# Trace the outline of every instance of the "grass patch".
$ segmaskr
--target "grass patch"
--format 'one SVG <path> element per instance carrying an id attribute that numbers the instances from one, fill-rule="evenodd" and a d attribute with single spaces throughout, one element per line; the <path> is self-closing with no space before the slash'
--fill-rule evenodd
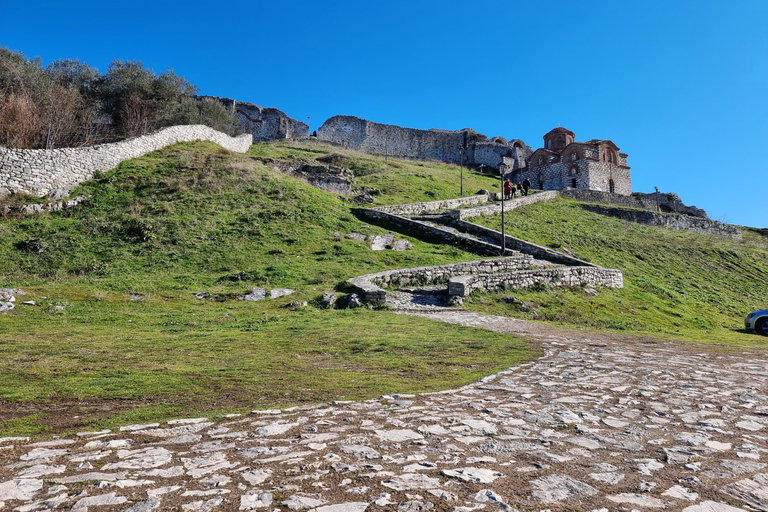
<path id="1" fill-rule="evenodd" d="M 579 202 L 560 199 L 516 209 L 507 214 L 506 232 L 513 236 L 562 251 L 568 250 L 579 258 L 609 268 L 617 268 L 623 271 L 625 289 L 601 289 L 596 297 L 585 295 L 581 289 L 546 289 L 515 290 L 507 293 L 518 297 L 525 305 L 507 303 L 497 300 L 504 294 L 478 295 L 472 299 L 473 308 L 528 319 L 534 318 L 566 324 L 625 331 L 636 331 L 680 336 L 688 340 L 765 345 L 768 340 L 743 331 L 743 319 L 748 312 L 768 305 L 768 291 L 764 277 L 768 272 L 768 238 L 746 229 L 742 241 L 688 232 L 656 228 L 604 216 L 584 210 Z M 500 230 L 500 216 L 479 218 L 478 223 Z"/>

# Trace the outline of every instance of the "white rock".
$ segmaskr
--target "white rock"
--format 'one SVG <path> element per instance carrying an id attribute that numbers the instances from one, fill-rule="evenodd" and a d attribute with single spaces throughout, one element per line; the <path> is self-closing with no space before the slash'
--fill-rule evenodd
<path id="1" fill-rule="evenodd" d="M 467 467 L 453 470 L 442 470 L 441 473 L 446 476 L 459 479 L 463 481 L 475 483 L 490 483 L 500 477 L 505 476 L 501 473 L 493 470 L 482 468 Z"/>
<path id="2" fill-rule="evenodd" d="M 384 486 L 394 490 L 401 491 L 420 489 L 432 489 L 440 487 L 440 479 L 428 477 L 425 475 L 418 473 L 397 475 L 382 483 Z"/>

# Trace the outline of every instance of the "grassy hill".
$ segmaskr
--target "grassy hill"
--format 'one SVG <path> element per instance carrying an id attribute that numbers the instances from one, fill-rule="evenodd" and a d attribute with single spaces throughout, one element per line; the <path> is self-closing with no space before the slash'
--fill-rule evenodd
<path id="1" fill-rule="evenodd" d="M 458 197 L 460 182 L 458 166 L 380 158 L 321 144 L 280 142 L 254 145 L 248 155 L 233 154 L 209 143 L 180 144 L 125 163 L 73 191 L 92 196 L 86 204 L 65 212 L 0 220 L 0 287 L 23 288 L 29 295 L 17 297 L 17 309 L 0 317 L 0 435 L 95 428 L 184 415 L 222 412 L 440 389 L 466 383 L 536 355 L 522 340 L 478 330 L 396 315 L 384 310 L 324 310 L 315 303 L 324 292 L 345 293 L 347 278 L 378 270 L 449 263 L 478 258 L 455 247 L 429 244 L 400 234 L 415 246 L 410 252 L 371 251 L 368 244 L 345 236 L 353 231 L 371 235 L 387 232 L 356 218 L 345 200 L 278 173 L 265 164 L 272 159 L 310 159 L 355 170 L 359 187 L 377 188 L 377 204 L 392 204 Z M 587 212 L 576 202 L 561 200 L 518 209 L 507 217 L 507 232 L 624 271 L 626 288 L 587 296 L 583 290 L 541 289 L 509 292 L 527 304 L 504 302 L 504 294 L 476 294 L 467 304 L 472 309 L 574 325 L 748 345 L 765 344 L 763 338 L 739 331 L 746 311 L 767 303 L 768 245 L 765 238 L 747 230 L 741 242 L 635 225 Z M 297 289 L 291 297 L 250 303 L 236 299 L 252 287 Z M 468 194 L 480 189 L 498 190 L 498 179 L 464 169 L 464 190 Z M 285 307 L 292 300 L 310 302 L 306 309 Z M 209 294 L 204 300 L 192 296 L 200 291 Z"/>

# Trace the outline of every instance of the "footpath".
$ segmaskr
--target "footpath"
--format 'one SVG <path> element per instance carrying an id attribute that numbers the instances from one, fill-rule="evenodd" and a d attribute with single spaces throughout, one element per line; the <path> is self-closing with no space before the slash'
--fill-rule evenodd
<path id="1" fill-rule="evenodd" d="M 527 337 L 544 352 L 542 357 L 459 389 L 413 396 L 395 395 L 357 402 L 339 402 L 219 418 L 185 418 L 161 424 L 127 425 L 116 431 L 86 432 L 39 442 L 23 438 L 0 438 L 0 510 L 27 512 L 55 509 L 78 511 L 158 511 L 305 510 L 314 512 L 528 510 L 544 511 L 679 510 L 690 512 L 725 512 L 737 510 L 768 510 L 768 355 L 763 352 L 734 351 L 553 328 L 542 324 L 437 308 L 403 312 Z"/>

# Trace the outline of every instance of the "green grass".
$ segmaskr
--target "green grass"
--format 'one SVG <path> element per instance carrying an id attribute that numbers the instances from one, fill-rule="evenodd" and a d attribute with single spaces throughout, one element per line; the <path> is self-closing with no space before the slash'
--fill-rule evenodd
<path id="1" fill-rule="evenodd" d="M 352 231 L 373 235 L 387 232 L 355 218 L 347 201 L 285 176 L 264 165 L 264 159 L 291 154 L 304 158 L 332 154 L 357 168 L 398 164 L 314 144 L 255 145 L 251 155 L 236 155 L 209 143 L 179 144 L 124 163 L 72 192 L 91 196 L 87 204 L 62 212 L 6 219 L 0 222 L 0 287 L 23 288 L 36 306 L 19 305 L 13 312 L 0 316 L 0 422 L 0 434 L 82 429 L 135 420 L 145 421 L 174 415 L 248 409 L 447 388 L 466 383 L 532 356 L 530 349 L 511 337 L 375 311 L 324 311 L 311 306 L 300 312 L 281 307 L 294 299 L 312 301 L 326 292 L 347 292 L 346 280 L 354 276 L 386 269 L 442 264 L 478 258 L 451 246 L 432 245 L 405 236 L 415 247 L 408 251 L 372 251 L 367 243 L 345 237 Z M 400 172 L 401 200 L 424 200 L 418 187 L 408 187 L 409 172 L 419 184 L 431 172 L 448 175 L 458 184 L 458 168 L 405 162 Z M 297 289 L 293 297 L 256 303 L 236 300 L 252 287 Z M 78 421 L 63 423 L 48 409 L 63 410 Z M 205 291 L 213 298 L 199 301 L 190 294 Z M 130 300 L 131 292 L 149 295 L 145 301 Z"/>
<path id="2" fill-rule="evenodd" d="M 609 268 L 617 268 L 623 271 L 625 289 L 601 289 L 596 297 L 587 296 L 581 290 L 555 289 L 514 290 L 504 294 L 476 295 L 472 307 L 522 318 L 535 318 L 571 325 L 681 336 L 688 340 L 760 345 L 765 346 L 768 339 L 743 331 L 743 319 L 750 310 L 767 307 L 768 301 L 768 239 L 751 230 L 744 230 L 743 240 L 737 241 L 719 237 L 651 227 L 604 216 L 585 210 L 575 201 L 561 199 L 512 210 L 507 216 L 506 233 L 560 251 L 568 250 L 581 259 Z M 508 294 L 516 296 L 532 311 L 520 311 L 519 306 L 498 301 L 499 296 Z M 475 218 L 475 221 L 500 230 L 500 216 Z"/>

